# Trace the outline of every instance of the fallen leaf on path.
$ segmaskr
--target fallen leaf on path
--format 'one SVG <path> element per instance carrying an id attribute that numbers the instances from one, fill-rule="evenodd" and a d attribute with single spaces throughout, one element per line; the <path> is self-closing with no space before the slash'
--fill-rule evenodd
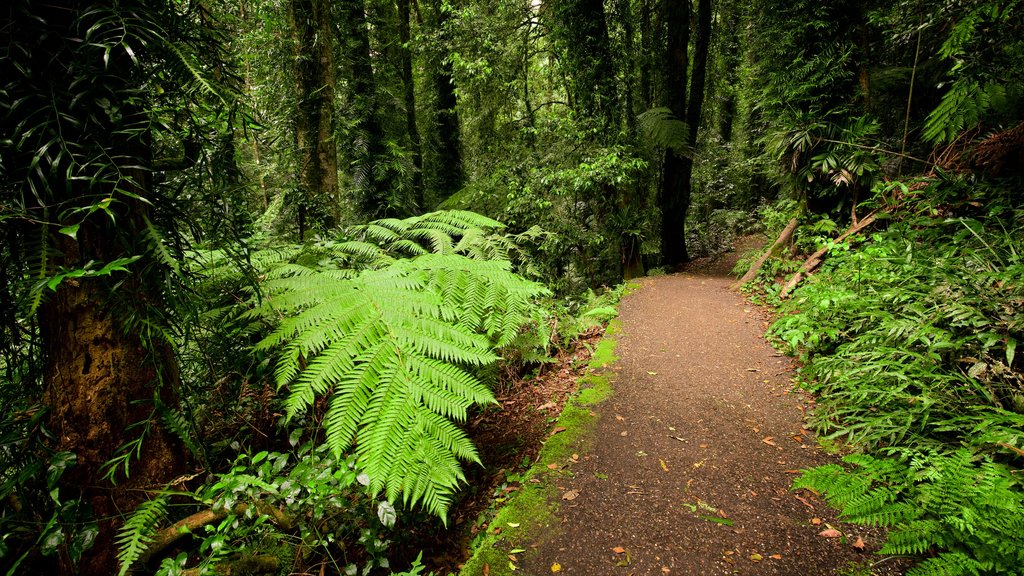
<path id="1" fill-rule="evenodd" d="M 795 495 L 795 498 L 799 501 L 813 510 L 815 507 L 804 498 L 798 495 Z"/>
<path id="2" fill-rule="evenodd" d="M 734 526 L 734 522 L 730 519 L 711 516 L 699 516 L 701 519 L 715 523 L 727 526 Z"/>
<path id="3" fill-rule="evenodd" d="M 796 442 L 799 443 L 803 443 L 803 438 L 799 436 L 795 435 L 790 437 Z"/>
<path id="4" fill-rule="evenodd" d="M 579 454 L 577 453 L 575 453 L 571 455 L 571 459 L 573 462 L 577 462 L 579 459 Z"/>
<path id="5" fill-rule="evenodd" d="M 751 554 L 749 558 L 753 562 L 760 562 L 763 560 L 763 556 L 761 554 L 755 553 Z"/>
<path id="6" fill-rule="evenodd" d="M 615 416 L 616 420 L 621 421 L 625 421 L 625 417 L 617 414 Z"/>
<path id="7" fill-rule="evenodd" d="M 628 567 L 631 563 L 631 556 L 627 550 L 624 558 L 616 562 L 615 565 L 619 567 Z"/>
<path id="8" fill-rule="evenodd" d="M 551 572 L 556 573 L 561 571 L 561 566 L 560 564 L 556 562 L 551 565 Z"/>
<path id="9" fill-rule="evenodd" d="M 563 426 L 558 426 L 553 429 L 550 435 L 552 436 L 558 433 L 565 431 L 567 428 Z"/>
<path id="10" fill-rule="evenodd" d="M 608 479 L 608 475 L 603 473 L 597 472 L 594 473 L 595 478 L 599 479 L 600 480 L 606 480 Z"/>
<path id="11" fill-rule="evenodd" d="M 490 569 L 489 564 L 485 564 L 483 568 L 483 576 L 489 576 L 490 572 Z"/>
<path id="12" fill-rule="evenodd" d="M 706 461 L 707 460 L 702 460 L 694 463 L 693 466 L 694 469 L 698 469 L 704 465 Z"/>
<path id="13" fill-rule="evenodd" d="M 798 469 L 788 469 L 783 471 L 784 473 L 791 474 L 800 474 L 802 471 Z"/>
<path id="14" fill-rule="evenodd" d="M 549 410 L 547 409 L 555 408 L 556 404 L 553 402 L 548 402 L 544 404 L 543 404 L 537 408 L 538 411 Z"/>
<path id="15" fill-rule="evenodd" d="M 661 467 L 665 472 L 669 472 L 667 465 L 663 459 L 659 459 L 659 462 Z"/>
<path id="16" fill-rule="evenodd" d="M 759 372 L 760 370 L 756 368 L 747 368 L 746 370 L 749 372 Z"/>
<path id="17" fill-rule="evenodd" d="M 562 495 L 562 499 L 567 501 L 571 501 L 576 499 L 580 495 L 579 491 L 575 490 L 569 490 Z"/>
<path id="18" fill-rule="evenodd" d="M 622 554 L 626 552 L 625 548 L 620 546 L 615 546 L 617 547 L 612 548 L 613 553 L 618 554 Z"/>
<path id="19" fill-rule="evenodd" d="M 548 468 L 552 470 L 557 470 L 559 467 L 560 466 L 556 463 L 551 463 L 547 465 L 547 469 Z"/>
<path id="20" fill-rule="evenodd" d="M 819 518 L 812 518 L 810 521 L 812 525 L 820 525 L 822 522 L 823 521 Z"/>
<path id="21" fill-rule="evenodd" d="M 852 544 L 853 548 L 860 550 L 864 550 L 866 546 L 865 542 L 864 541 L 861 537 L 857 537 L 856 541 Z"/>
<path id="22" fill-rule="evenodd" d="M 652 375 L 657 375 L 657 372 L 653 371 L 647 371 L 648 374 L 654 376 Z"/>
<path id="23" fill-rule="evenodd" d="M 774 554 L 770 556 L 770 558 L 778 560 L 781 560 L 782 558 L 783 557 L 779 554 Z"/>
<path id="24" fill-rule="evenodd" d="M 769 436 L 762 439 L 762 442 L 773 447 L 777 445 L 773 442 L 774 438 L 774 437 Z"/>
<path id="25" fill-rule="evenodd" d="M 507 525 L 512 528 L 516 528 L 520 526 L 522 524 L 518 523 L 509 522 Z M 512 553 L 517 553 L 516 550 L 513 550 Z M 526 551 L 524 550 L 519 550 L 519 552 Z"/>
<path id="26" fill-rule="evenodd" d="M 672 439 L 674 439 L 681 442 L 686 442 L 686 440 L 682 438 L 677 436 L 669 435 L 668 437 Z"/>
<path id="27" fill-rule="evenodd" d="M 511 561 L 509 561 L 508 566 L 510 570 L 511 571 L 515 571 L 519 568 Z"/>
<path id="28" fill-rule="evenodd" d="M 669 567 L 665 566 L 664 565 L 661 569 L 662 572 L 666 574 L 670 573 L 671 571 Z"/>
<path id="29" fill-rule="evenodd" d="M 620 434 L 620 436 L 624 437 L 628 436 L 628 431 L 622 431 Z"/>
<path id="30" fill-rule="evenodd" d="M 842 536 L 842 532 L 839 531 L 833 528 L 828 528 L 818 533 L 818 535 L 822 537 L 829 538 L 838 538 Z"/>

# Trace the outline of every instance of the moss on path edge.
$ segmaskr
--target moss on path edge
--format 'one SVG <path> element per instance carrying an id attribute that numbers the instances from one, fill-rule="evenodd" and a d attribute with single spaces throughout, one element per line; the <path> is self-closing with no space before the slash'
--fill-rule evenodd
<path id="1" fill-rule="evenodd" d="M 578 390 L 566 403 L 555 425 L 554 431 L 564 428 L 547 439 L 535 463 L 523 476 L 524 480 L 519 490 L 509 498 L 487 526 L 487 531 L 459 572 L 460 576 L 478 576 L 487 573 L 491 576 L 513 575 L 518 567 L 518 559 L 532 553 L 539 544 L 554 537 L 560 528 L 556 514 L 562 497 L 557 488 L 558 479 L 572 474 L 570 463 L 572 454 L 586 452 L 592 443 L 599 416 L 594 409 L 612 395 L 614 375 L 612 367 L 619 360 L 616 355 L 617 337 L 621 330 L 621 324 L 614 319 L 608 326 L 588 365 L 587 373 L 580 378 Z"/>

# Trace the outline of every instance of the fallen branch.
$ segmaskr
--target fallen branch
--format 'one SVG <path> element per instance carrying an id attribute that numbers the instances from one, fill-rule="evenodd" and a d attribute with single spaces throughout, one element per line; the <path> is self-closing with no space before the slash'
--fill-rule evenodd
<path id="1" fill-rule="evenodd" d="M 208 509 L 193 514 L 157 532 L 148 548 L 138 559 L 138 564 L 145 564 L 150 559 L 164 550 L 184 536 L 193 532 L 204 526 L 221 521 L 229 515 L 229 509 Z M 278 509 L 266 504 L 256 504 L 256 510 L 259 514 L 270 517 L 275 524 L 284 529 L 289 530 L 294 527 L 294 521 L 290 516 Z M 251 505 L 244 503 L 239 503 L 230 509 L 230 513 L 241 516 L 245 515 Z"/>
<path id="2" fill-rule="evenodd" d="M 815 270 L 824 260 L 826 255 L 832 246 L 841 242 L 865 228 L 869 226 L 877 219 L 877 212 L 873 212 L 852 226 L 832 243 L 820 249 L 811 255 L 803 264 L 800 268 L 785 284 L 779 294 L 780 299 L 785 299 L 801 280 L 807 275 Z"/>
<path id="3" fill-rule="evenodd" d="M 777 255 L 783 245 L 789 243 L 797 227 L 798 223 L 797 218 L 792 218 L 785 228 L 773 244 L 748 270 L 740 280 L 733 284 L 732 289 L 736 289 L 755 278 L 759 271 L 770 257 Z"/>
<path id="4" fill-rule="evenodd" d="M 259 574 L 277 574 L 280 569 L 280 559 L 272 555 L 255 555 L 253 556 L 244 556 L 236 560 L 221 562 L 215 565 L 212 572 L 219 576 L 243 576 Z M 200 567 L 183 570 L 182 576 L 198 576 L 202 573 Z"/>

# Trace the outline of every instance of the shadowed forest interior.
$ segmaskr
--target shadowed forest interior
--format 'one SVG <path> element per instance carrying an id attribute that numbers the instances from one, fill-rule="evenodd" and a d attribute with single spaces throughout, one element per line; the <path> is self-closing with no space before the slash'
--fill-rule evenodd
<path id="1" fill-rule="evenodd" d="M 887 529 L 879 555 L 911 558 L 910 575 L 1024 575 L 1024 376 L 1017 346 L 1024 336 L 1024 11 L 1020 0 L 241 0 L 10 0 L 0 10 L 0 395 L 0 563 L 6 574 L 453 574 L 480 541 L 473 537 L 495 507 L 473 484 L 496 453 L 512 453 L 520 483 L 536 448 L 480 444 L 473 420 L 505 410 L 501 401 L 584 346 L 611 319 L 628 280 L 678 271 L 754 235 L 763 247 L 739 259 L 736 289 L 777 313 L 767 337 L 801 362 L 797 383 L 818 398 L 807 425 L 846 462 L 806 470 L 794 484 L 821 495 L 849 521 Z M 476 522 L 447 522 L 470 502 L 486 502 Z"/>

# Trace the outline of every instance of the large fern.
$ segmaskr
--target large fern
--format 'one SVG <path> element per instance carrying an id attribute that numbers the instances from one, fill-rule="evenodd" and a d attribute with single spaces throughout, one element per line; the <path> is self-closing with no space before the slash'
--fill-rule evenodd
<path id="1" fill-rule="evenodd" d="M 464 478 L 458 460 L 478 462 L 477 451 L 457 423 L 465 420 L 469 406 L 494 402 L 491 391 L 465 368 L 491 363 L 498 359 L 493 350 L 512 341 L 531 317 L 533 300 L 547 290 L 512 273 L 508 261 L 476 260 L 453 254 L 429 254 L 396 261 L 386 268 L 366 270 L 352 279 L 328 270 L 312 269 L 268 279 L 262 285 L 263 300 L 249 314 L 264 319 L 283 318 L 258 347 L 279 350 L 276 371 L 278 386 L 287 393 L 285 404 L 289 418 L 308 410 L 320 396 L 329 398 L 324 424 L 328 446 L 339 455 L 355 446 L 360 466 L 370 477 L 372 491 L 385 491 L 392 501 L 400 494 L 407 503 L 421 503 L 433 513 L 444 516 L 452 493 Z"/>

